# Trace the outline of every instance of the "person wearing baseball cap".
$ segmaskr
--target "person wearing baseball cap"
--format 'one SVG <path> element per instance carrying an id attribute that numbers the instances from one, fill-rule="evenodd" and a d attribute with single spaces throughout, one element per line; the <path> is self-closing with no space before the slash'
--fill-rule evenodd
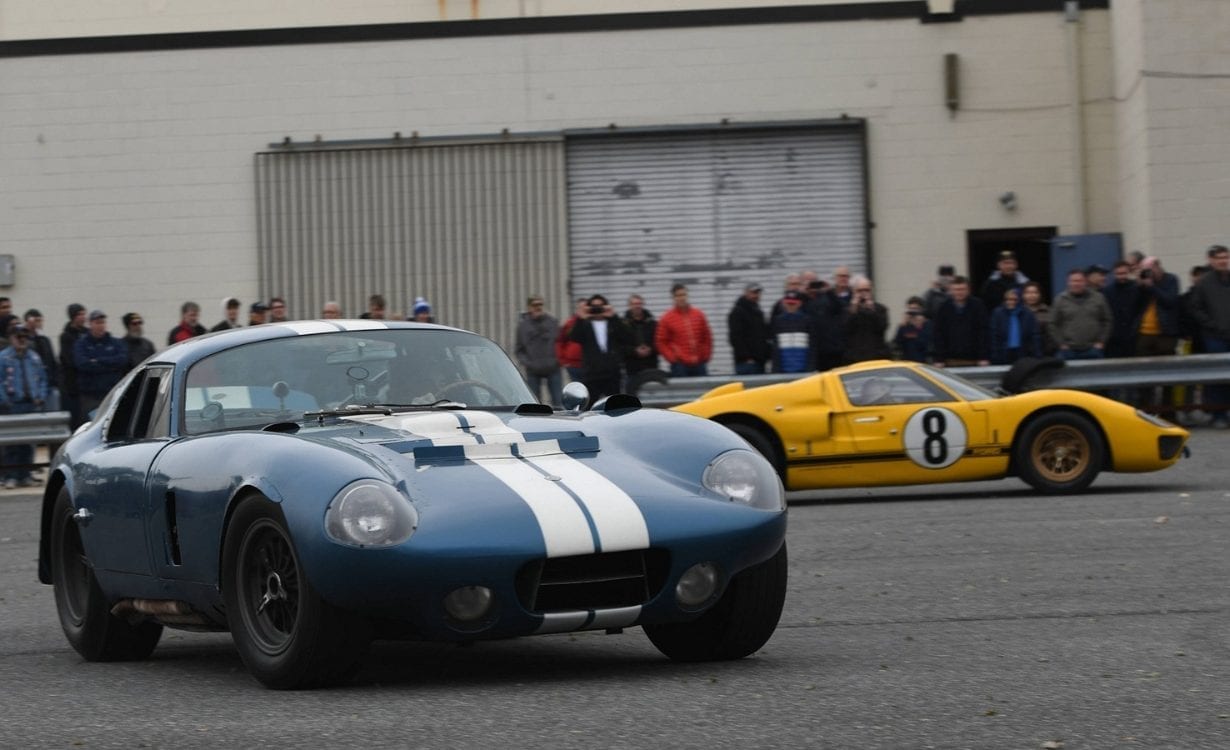
<path id="1" fill-rule="evenodd" d="M 792 289 L 787 291 L 781 301 L 782 310 L 773 318 L 770 328 L 773 345 L 773 372 L 790 373 L 803 373 L 813 369 L 812 356 L 815 320 L 803 310 L 809 296 L 804 291 Z"/>
<path id="2" fill-rule="evenodd" d="M 18 323 L 9 330 L 10 344 L 0 352 L 0 411 L 9 414 L 27 414 L 43 409 L 49 392 L 46 370 L 39 355 L 30 346 L 31 332 L 24 324 Z M 34 453 L 32 444 L 8 445 L 3 450 L 4 464 L 9 467 L 4 476 L 4 487 L 10 489 L 20 486 L 32 486 L 34 482 L 29 466 L 33 463 Z"/>
<path id="3" fill-rule="evenodd" d="M 74 362 L 77 370 L 80 405 L 83 416 L 88 418 L 90 413 L 97 408 L 110 389 L 119 382 L 128 368 L 128 353 L 125 344 L 107 331 L 107 315 L 102 310 L 96 309 L 89 313 L 88 333 L 74 343 L 73 352 Z"/>
<path id="4" fill-rule="evenodd" d="M 261 325 L 267 322 L 267 313 L 269 309 L 268 305 L 260 301 L 252 302 L 249 309 L 249 326 Z"/>
<path id="5" fill-rule="evenodd" d="M 155 353 L 155 348 L 151 341 L 143 336 L 143 318 L 138 312 L 128 312 L 121 318 L 126 332 L 122 340 L 126 346 L 128 353 L 128 369 L 131 369 Z"/>
<path id="6" fill-rule="evenodd" d="M 1002 304 L 1005 292 L 1009 289 L 1015 289 L 1018 293 L 1018 300 L 1024 285 L 1029 282 L 1029 278 L 1023 273 L 1018 270 L 1018 262 L 1016 254 L 1011 250 L 1002 250 L 997 257 L 997 269 L 984 283 L 979 293 L 979 297 L 983 302 L 988 312 Z"/>
<path id="7" fill-rule="evenodd" d="M 767 363 L 772 355 L 770 340 L 771 334 L 760 304 L 762 286 L 758 283 L 752 282 L 745 285 L 743 294 L 736 300 L 728 316 L 728 339 L 733 351 L 735 371 L 738 375 L 763 374 Z"/>

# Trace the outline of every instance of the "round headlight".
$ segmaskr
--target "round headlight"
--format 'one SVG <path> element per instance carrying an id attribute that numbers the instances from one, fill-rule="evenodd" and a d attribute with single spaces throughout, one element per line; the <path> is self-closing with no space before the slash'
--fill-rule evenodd
<path id="1" fill-rule="evenodd" d="M 784 489 L 775 471 L 763 456 L 746 450 L 732 450 L 721 455 L 707 466 L 701 481 L 705 487 L 733 501 L 754 507 L 772 510 L 781 510 L 785 508 Z"/>
<path id="2" fill-rule="evenodd" d="M 371 480 L 360 480 L 342 489 L 330 504 L 326 512 L 326 529 L 329 536 L 342 543 L 365 547 L 380 547 L 398 544 L 410 538 L 417 526 L 417 514 L 412 504 L 391 485 Z"/>

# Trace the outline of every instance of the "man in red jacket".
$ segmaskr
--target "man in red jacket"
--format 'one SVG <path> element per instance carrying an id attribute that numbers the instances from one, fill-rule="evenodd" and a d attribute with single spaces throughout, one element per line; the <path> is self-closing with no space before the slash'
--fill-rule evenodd
<path id="1" fill-rule="evenodd" d="M 707 365 L 712 353 L 712 333 L 703 312 L 689 305 L 687 286 L 676 283 L 671 290 L 674 306 L 661 317 L 655 335 L 655 344 L 659 352 L 670 364 L 670 377 L 707 376 Z"/>

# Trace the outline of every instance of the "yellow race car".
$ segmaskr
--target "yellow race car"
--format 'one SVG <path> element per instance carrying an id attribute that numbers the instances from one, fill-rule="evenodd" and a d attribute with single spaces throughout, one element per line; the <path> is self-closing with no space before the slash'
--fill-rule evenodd
<path id="1" fill-rule="evenodd" d="M 911 362 L 880 360 L 856 364 L 781 384 L 748 389 L 738 382 L 721 386 L 674 410 L 712 419 L 735 431 L 773 463 L 788 490 L 917 484 L 982 480 L 1017 476 L 1042 493 L 1077 493 L 1087 488 L 1100 471 L 1143 472 L 1164 469 L 1179 460 L 1190 433 L 1173 424 L 1108 398 L 1074 390 L 1040 390 L 1011 395 L 997 394 L 942 369 Z"/>

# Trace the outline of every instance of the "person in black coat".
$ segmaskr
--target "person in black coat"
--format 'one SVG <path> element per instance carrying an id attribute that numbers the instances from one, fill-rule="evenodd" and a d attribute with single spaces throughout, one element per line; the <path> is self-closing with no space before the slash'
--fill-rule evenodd
<path id="1" fill-rule="evenodd" d="M 764 373 L 766 364 L 772 356 L 770 341 L 771 334 L 763 312 L 760 306 L 761 284 L 751 283 L 746 286 L 743 294 L 735 303 L 728 316 L 728 339 L 733 350 L 735 373 L 740 375 Z"/>
<path id="2" fill-rule="evenodd" d="M 1140 300 L 1141 291 L 1137 281 L 1131 275 L 1131 265 L 1126 261 L 1119 261 L 1113 268 L 1113 281 L 1101 289 L 1111 310 L 1112 316 L 1112 327 L 1110 336 L 1105 345 L 1105 357 L 1130 357 L 1136 355 L 1136 342 L 1139 320 L 1137 316 Z"/>
<path id="3" fill-rule="evenodd" d="M 989 333 L 989 315 L 981 299 L 971 296 L 968 279 L 963 276 L 955 276 L 949 286 L 950 298 L 942 304 L 934 322 L 933 335 L 934 363 L 942 366 L 988 365 L 990 356 Z"/>
<path id="4" fill-rule="evenodd" d="M 580 344 L 582 349 L 582 381 L 589 391 L 591 403 L 620 391 L 623 364 L 627 354 L 633 343 L 630 331 L 618 316 L 602 294 L 591 295 L 569 334 L 569 339 Z"/>
<path id="5" fill-rule="evenodd" d="M 658 369 L 658 355 L 655 345 L 655 337 L 657 322 L 652 313 L 644 307 L 644 300 L 640 295 L 634 294 L 628 297 L 628 307 L 624 316 L 624 322 L 632 336 L 632 344 L 626 356 L 625 365 L 625 373 L 630 383 L 641 371 Z"/>

